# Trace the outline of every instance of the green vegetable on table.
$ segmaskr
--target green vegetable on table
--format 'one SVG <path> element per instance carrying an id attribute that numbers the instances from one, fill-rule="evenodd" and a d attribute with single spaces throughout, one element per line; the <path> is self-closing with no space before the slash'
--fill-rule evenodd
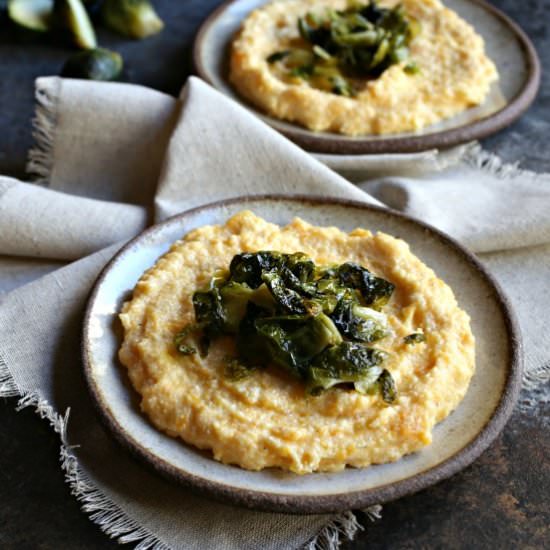
<path id="1" fill-rule="evenodd" d="M 377 78 L 388 68 L 395 64 L 405 62 L 404 71 L 411 75 L 419 73 L 419 68 L 409 57 L 409 43 L 420 31 L 419 23 L 411 17 L 406 15 L 401 5 L 391 8 L 379 7 L 375 0 L 366 3 L 358 2 L 341 11 L 327 9 L 323 14 L 311 12 L 299 18 L 297 24 L 302 43 L 290 48 L 272 53 L 265 60 L 272 65 L 277 64 L 280 71 L 288 78 L 298 78 L 308 81 L 313 87 L 339 95 L 353 96 L 358 93 L 362 81 Z"/>
<path id="2" fill-rule="evenodd" d="M 101 11 L 103 20 L 106 26 L 124 36 L 139 39 L 147 37 L 158 33 L 163 29 L 164 24 L 157 14 L 149 0 L 104 0 Z"/>
<path id="3" fill-rule="evenodd" d="M 53 16 L 56 26 L 69 34 L 74 44 L 83 49 L 93 49 L 97 47 L 97 41 L 95 31 L 85 7 L 80 0 L 55 0 L 53 14 Z"/>
<path id="4" fill-rule="evenodd" d="M 123 63 L 122 57 L 118 53 L 101 48 L 90 50 L 86 50 L 75 54 L 66 61 L 62 69 L 61 75 L 65 77 L 106 81 L 116 80 L 121 74 Z"/>
<path id="5" fill-rule="evenodd" d="M 101 4 L 103 21 L 109 27 L 122 35 L 134 38 L 143 38 L 161 31 L 164 25 L 149 0 L 74 0 L 7 0 L 7 15 L 17 26 L 43 35 L 48 33 L 54 36 L 67 36 L 71 43 L 86 51 L 75 54 L 68 58 L 62 69 L 62 76 L 96 80 L 116 80 L 121 76 L 123 65 L 122 57 L 118 53 L 97 46 L 96 34 L 88 12 L 95 13 Z"/>
<path id="6" fill-rule="evenodd" d="M 238 357 L 229 359 L 227 371 L 232 379 L 241 379 L 250 371 L 272 364 L 303 380 L 308 393 L 316 395 L 335 386 L 351 387 L 361 393 L 379 391 L 386 403 L 392 402 L 397 394 L 390 372 L 380 366 L 387 354 L 368 345 L 385 337 L 388 333 L 387 316 L 381 311 L 391 297 L 394 287 L 390 282 L 375 276 L 365 268 L 355 263 L 347 263 L 337 266 L 318 266 L 304 253 L 285 254 L 273 251 L 237 254 L 232 260 L 228 271 L 216 273 L 206 288 L 192 294 L 196 320 L 175 335 L 174 346 L 183 355 L 195 354 L 198 349 L 202 357 L 206 355 L 211 341 L 221 336 L 231 336 L 235 338 Z"/>
<path id="7" fill-rule="evenodd" d="M 8 0 L 7 6 L 8 14 L 11 20 L 19 26 L 26 29 L 43 33 L 49 31 L 51 24 L 53 7 L 54 3 L 53 0 Z"/>

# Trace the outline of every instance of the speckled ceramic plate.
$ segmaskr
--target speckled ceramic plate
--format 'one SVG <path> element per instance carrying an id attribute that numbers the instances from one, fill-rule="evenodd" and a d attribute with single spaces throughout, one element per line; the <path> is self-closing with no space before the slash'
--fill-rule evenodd
<path id="1" fill-rule="evenodd" d="M 318 198 L 265 196 L 256 198 L 227 200 L 191 210 L 147 230 L 124 247 L 101 273 L 88 304 L 83 333 L 83 351 L 85 375 L 93 399 L 102 418 L 115 437 L 135 455 L 169 478 L 208 495 L 252 508 L 295 513 L 335 512 L 386 501 L 417 491 L 453 474 L 472 462 L 492 441 L 503 427 L 513 408 L 518 392 L 521 375 L 521 346 L 515 321 L 508 305 L 496 283 L 471 254 L 439 231 L 398 213 L 360 203 Z M 232 215 L 247 208 L 268 220 L 283 225 L 297 215 L 316 225 L 335 225 L 346 231 L 361 227 L 406 238 L 413 252 L 452 287 L 460 304 L 470 315 L 476 342 L 476 371 L 464 400 L 452 414 L 434 429 L 433 444 L 394 463 L 360 469 L 349 468 L 339 473 L 297 475 L 274 469 L 254 472 L 217 462 L 209 455 L 157 431 L 139 409 L 137 395 L 129 385 L 125 371 L 116 358 L 121 336 L 117 313 L 143 272 L 152 266 L 171 244 L 192 229 L 208 224 L 223 223 Z"/>
<path id="2" fill-rule="evenodd" d="M 504 14 L 483 0 L 444 0 L 444 4 L 473 25 L 478 33 L 484 38 L 488 55 L 496 64 L 501 81 L 493 86 L 485 103 L 464 113 L 420 131 L 383 136 L 368 135 L 353 137 L 323 132 L 313 132 L 299 126 L 267 116 L 238 96 L 228 81 L 228 58 L 231 39 L 245 17 L 254 9 L 263 4 L 267 0 L 232 0 L 223 4 L 206 19 L 196 36 L 193 54 L 195 69 L 198 75 L 222 92 L 243 104 L 267 123 L 308 151 L 331 154 L 392 153 L 414 152 L 435 148 L 445 148 L 472 140 L 485 137 L 502 129 L 518 118 L 534 100 L 540 82 L 540 64 L 532 43 L 519 27 Z"/>

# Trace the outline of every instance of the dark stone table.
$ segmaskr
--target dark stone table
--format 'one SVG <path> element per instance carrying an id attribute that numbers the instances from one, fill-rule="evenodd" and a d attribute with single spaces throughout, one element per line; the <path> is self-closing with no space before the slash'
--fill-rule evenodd
<path id="1" fill-rule="evenodd" d="M 368 547 L 374 549 L 535 549 L 550 548 L 550 449 L 549 410 L 541 405 L 529 415 L 516 412 L 500 437 L 474 464 L 452 478 L 417 494 L 385 505 L 382 520 L 372 523 L 362 518 L 367 530 L 343 548 L 350 550 Z M 112 548 L 116 547 L 80 510 L 63 479 L 58 460 L 59 441 L 53 431 L 29 409 L 15 413 L 16 399 L 0 400 L 0 548 L 7 550 L 42 549 L 46 550 Z M 18 35 L 0 18 L 0 174 L 24 177 L 25 154 L 31 143 L 30 121 L 33 108 L 33 79 L 39 75 L 57 74 L 69 50 L 43 42 L 38 44 Z M 176 95 L 190 69 L 190 46 L 198 25 L 218 2 L 210 0 L 174 1 L 157 1 L 159 12 L 167 24 L 163 34 L 143 42 L 129 42 L 105 31 L 99 33 L 101 43 L 122 53 L 126 61 L 126 79 Z M 540 93 L 534 105 L 523 118 L 501 133 L 484 141 L 483 145 L 509 161 L 537 171 L 550 171 L 550 32 L 550 0 L 499 0 L 494 2 L 524 28 L 535 43 L 545 69 Z"/>

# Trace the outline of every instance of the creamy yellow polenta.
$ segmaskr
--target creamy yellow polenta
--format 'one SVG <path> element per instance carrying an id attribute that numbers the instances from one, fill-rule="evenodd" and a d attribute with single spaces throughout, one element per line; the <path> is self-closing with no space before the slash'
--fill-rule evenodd
<path id="1" fill-rule="evenodd" d="M 302 474 L 315 471 L 337 471 L 348 465 L 358 467 L 393 461 L 430 443 L 433 425 L 445 418 L 463 398 L 474 370 L 474 341 L 467 314 L 459 308 L 451 289 L 411 253 L 407 243 L 386 234 L 357 229 L 348 234 L 334 227 L 315 227 L 298 218 L 282 229 L 244 210 L 220 226 L 206 226 L 191 232 L 178 242 L 137 282 L 132 299 L 124 304 L 120 315 L 125 335 L 119 354 L 133 385 L 141 396 L 141 408 L 159 429 L 200 448 L 211 450 L 215 459 L 253 470 L 274 466 Z M 355 261 L 396 285 L 396 290 L 385 309 L 392 333 L 373 345 L 390 353 L 384 365 L 395 378 L 399 398 L 389 406 L 379 394 L 364 395 L 349 389 L 331 389 L 316 397 L 306 395 L 303 382 L 274 367 L 255 371 L 247 378 L 235 382 L 224 376 L 227 356 L 235 355 L 234 342 L 228 337 L 213 340 L 208 357 L 178 354 L 173 343 L 175 334 L 194 319 L 192 293 L 207 284 L 215 270 L 226 268 L 236 253 L 271 249 L 286 252 L 304 251 L 319 265 Z M 427 341 L 414 345 L 404 344 L 403 337 L 422 330 Z"/>
<path id="2" fill-rule="evenodd" d="M 235 88 L 246 98 L 272 116 L 297 123 L 315 131 L 326 131 L 350 135 L 395 133 L 422 129 L 429 125 L 451 117 L 483 102 L 498 75 L 494 63 L 485 55 L 483 38 L 476 33 L 473 27 L 437 0 L 379 0 L 382 7 L 391 7 L 402 3 L 406 14 L 420 23 L 420 33 L 410 42 L 410 57 L 421 70 L 416 74 L 408 74 L 405 69 L 406 61 L 391 66 L 375 79 L 366 81 L 355 97 L 345 97 L 317 89 L 306 80 L 297 78 L 291 83 L 277 72 L 277 64 L 269 64 L 265 59 L 275 52 L 283 50 L 300 40 L 296 22 L 298 18 L 309 12 L 323 13 L 328 7 L 341 10 L 348 6 L 348 0 L 277 0 L 252 12 L 243 23 L 233 42 L 230 57 L 230 79 Z"/>

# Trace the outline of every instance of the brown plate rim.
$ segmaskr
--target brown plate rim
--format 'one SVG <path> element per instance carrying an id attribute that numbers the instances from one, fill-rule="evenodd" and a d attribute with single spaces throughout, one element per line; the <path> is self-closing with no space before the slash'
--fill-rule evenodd
<path id="1" fill-rule="evenodd" d="M 163 476 L 207 497 L 252 509 L 284 513 L 302 514 L 333 513 L 362 508 L 389 501 L 417 492 L 453 475 L 472 463 L 495 439 L 509 419 L 519 395 L 523 369 L 523 347 L 518 324 L 509 301 L 496 280 L 475 256 L 450 236 L 422 221 L 394 210 L 357 201 L 323 196 L 266 194 L 251 196 L 243 196 L 213 202 L 187 210 L 147 229 L 124 245 L 101 271 L 90 294 L 84 317 L 81 345 L 85 381 L 95 408 L 104 424 L 117 441 L 134 456 Z M 138 243 L 151 237 L 161 228 L 175 221 L 203 211 L 239 203 L 245 206 L 250 201 L 292 201 L 305 206 L 310 205 L 318 206 L 333 204 L 396 217 L 405 222 L 420 227 L 451 248 L 476 270 L 493 291 L 493 297 L 501 309 L 510 346 L 507 377 L 499 402 L 488 421 L 470 443 L 438 465 L 404 479 L 371 489 L 328 495 L 289 495 L 250 490 L 212 481 L 187 472 L 160 458 L 144 447 L 122 428 L 103 400 L 92 373 L 93 362 L 89 334 L 92 308 L 101 286 L 115 265 L 124 260 L 124 256 Z"/>
<path id="2" fill-rule="evenodd" d="M 482 7 L 509 27 L 515 35 L 525 55 L 527 63 L 527 77 L 524 86 L 503 108 L 486 117 L 455 128 L 423 135 L 402 137 L 398 135 L 373 141 L 357 137 L 355 141 L 343 140 L 336 134 L 332 137 L 319 137 L 313 132 L 301 127 L 295 131 L 291 129 L 282 129 L 276 124 L 270 124 L 269 116 L 265 115 L 264 121 L 296 144 L 310 152 L 316 153 L 344 155 L 400 153 L 413 153 L 433 149 L 444 149 L 471 141 L 485 138 L 510 125 L 526 111 L 535 99 L 540 85 L 541 67 L 536 49 L 524 31 L 507 15 L 485 0 L 467 0 Z M 193 71 L 202 79 L 215 88 L 215 84 L 210 80 L 202 62 L 201 52 L 206 33 L 212 24 L 233 4 L 241 0 L 226 0 L 209 15 L 200 26 L 193 42 L 192 53 Z M 243 99 L 243 103 L 252 113 L 259 114 L 258 110 Z"/>

